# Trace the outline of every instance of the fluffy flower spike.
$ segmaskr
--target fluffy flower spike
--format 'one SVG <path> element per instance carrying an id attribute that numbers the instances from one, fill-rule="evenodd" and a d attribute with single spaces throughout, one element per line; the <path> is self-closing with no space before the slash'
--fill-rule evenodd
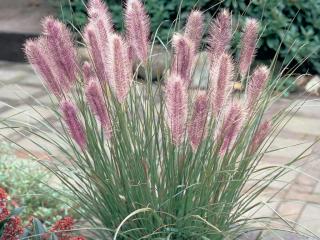
<path id="1" fill-rule="evenodd" d="M 266 121 L 262 123 L 257 130 L 252 140 L 251 147 L 251 148 L 250 152 L 253 153 L 257 151 L 257 150 L 266 138 L 270 132 L 272 127 L 272 125 L 270 121 Z"/>
<path id="2" fill-rule="evenodd" d="M 194 44 L 194 48 L 197 50 L 200 46 L 203 32 L 204 26 L 204 17 L 201 11 L 195 10 L 193 10 L 190 14 L 187 21 L 185 31 L 185 36 L 191 40 Z"/>
<path id="3" fill-rule="evenodd" d="M 202 140 L 205 134 L 205 127 L 208 114 L 209 106 L 208 97 L 206 93 L 198 96 L 197 97 L 195 101 L 192 116 L 190 123 L 188 127 L 188 134 L 190 143 L 193 150 L 194 151 L 196 150 L 201 143 Z"/>
<path id="4" fill-rule="evenodd" d="M 145 10 L 143 5 L 140 0 L 128 0 L 127 3 L 125 13 L 126 37 L 134 55 L 136 57 L 142 62 L 146 62 L 148 57 L 149 44 L 150 26 L 150 20 Z"/>
<path id="5" fill-rule="evenodd" d="M 170 129 L 172 138 L 173 144 L 178 145 L 182 143 L 185 131 L 185 127 L 187 118 L 187 92 L 186 87 L 183 81 L 179 76 L 171 75 L 167 80 L 166 87 L 165 92 L 166 90 L 166 97 L 167 119 L 168 125 Z"/>
<path id="6" fill-rule="evenodd" d="M 260 66 L 255 69 L 249 82 L 247 92 L 247 107 L 250 113 L 253 109 L 255 105 L 255 104 L 262 92 L 265 87 L 267 80 L 268 80 L 269 72 L 268 68 L 265 66 Z"/>
<path id="7" fill-rule="evenodd" d="M 219 139 L 222 140 L 222 145 L 220 149 L 220 154 L 221 156 L 225 155 L 226 152 L 233 147 L 235 139 L 236 139 L 241 128 L 243 120 L 244 115 L 243 110 L 238 103 L 231 103 L 226 112 L 225 115 L 224 119 L 219 132 Z"/>
<path id="8" fill-rule="evenodd" d="M 217 58 L 222 54 L 228 50 L 232 36 L 232 32 L 231 21 L 232 17 L 229 11 L 225 9 L 222 9 L 218 14 L 216 18 L 213 22 L 210 28 L 209 33 L 209 51 L 213 61 Z"/>
<path id="9" fill-rule="evenodd" d="M 124 102 L 128 94 L 133 79 L 132 72 L 132 67 L 130 63 L 128 53 L 129 53 L 127 44 L 125 42 L 119 35 L 113 34 L 110 40 L 110 55 L 108 60 L 110 71 L 110 84 L 119 102 L 122 103 Z"/>
<path id="10" fill-rule="evenodd" d="M 248 19 L 245 26 L 244 32 L 242 36 L 241 44 L 241 48 L 239 64 L 239 71 L 241 76 L 244 77 L 247 73 L 249 69 L 254 58 L 255 53 L 256 49 L 256 45 L 259 29 L 259 25 L 256 19 Z"/>
<path id="11" fill-rule="evenodd" d="M 69 83 L 65 82 L 61 82 L 67 85 L 71 85 L 76 80 L 77 74 L 77 57 L 76 50 L 73 44 L 72 37 L 71 33 L 64 24 L 57 20 L 50 17 L 46 17 L 43 23 L 44 33 L 46 37 L 48 51 L 50 55 L 55 63 L 57 67 L 57 71 L 59 71 L 59 77 L 64 77 Z"/>
<path id="12" fill-rule="evenodd" d="M 233 72 L 234 68 L 232 58 L 229 54 L 225 53 L 219 58 L 219 59 L 216 64 L 212 64 L 210 71 L 211 85 L 211 93 L 213 113 L 217 116 L 218 116 L 226 102 L 229 93 L 231 89 L 232 84 L 231 81 L 233 77 Z"/>
<path id="13" fill-rule="evenodd" d="M 111 123 L 106 105 L 100 84 L 96 81 L 92 80 L 86 87 L 86 95 L 90 108 L 93 112 L 98 118 L 101 124 L 105 131 L 107 139 L 110 139 L 112 131 Z"/>
<path id="14" fill-rule="evenodd" d="M 195 51 L 193 42 L 183 35 L 177 34 L 173 36 L 172 42 L 174 50 L 174 56 L 171 71 L 172 74 L 177 75 L 182 79 L 186 86 L 189 86 L 191 82 L 191 73 L 194 59 L 195 55 Z"/>
<path id="15" fill-rule="evenodd" d="M 111 29 L 112 29 L 112 23 L 111 25 L 112 20 L 111 15 L 107 6 L 103 1 L 99 0 L 89 0 L 88 5 L 88 13 L 90 20 L 104 19 Z"/>
<path id="16" fill-rule="evenodd" d="M 50 91 L 54 94 L 59 97 L 62 95 L 62 87 L 58 78 L 56 77 L 55 72 L 48 56 L 44 42 L 44 38 L 40 38 L 36 40 L 28 40 L 25 45 L 25 52 L 29 62 L 30 62 L 33 68 L 41 77 L 46 84 Z"/>
<path id="17" fill-rule="evenodd" d="M 107 71 L 107 67 L 106 56 L 104 55 L 105 51 L 102 47 L 99 34 L 97 28 L 94 24 L 90 24 L 85 27 L 84 34 L 85 41 L 88 46 L 89 52 L 93 62 L 95 69 L 96 74 L 101 83 L 105 84 L 105 83 L 109 81 L 108 73 Z M 104 40 L 107 41 L 107 39 Z"/>
<path id="18" fill-rule="evenodd" d="M 71 102 L 66 100 L 61 103 L 61 108 L 63 115 L 63 117 L 67 125 L 69 130 L 72 137 L 75 141 L 80 147 L 81 149 L 85 149 L 86 145 L 86 137 L 85 133 L 84 128 L 77 115 L 77 113 L 76 106 Z"/>

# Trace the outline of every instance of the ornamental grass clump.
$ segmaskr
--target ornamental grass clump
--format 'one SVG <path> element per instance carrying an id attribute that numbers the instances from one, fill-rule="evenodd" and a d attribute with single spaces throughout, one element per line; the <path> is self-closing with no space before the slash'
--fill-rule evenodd
<path id="1" fill-rule="evenodd" d="M 249 211 L 260 205 L 253 202 L 270 184 L 285 173 L 287 169 L 280 166 L 264 169 L 267 174 L 263 176 L 257 167 L 284 118 L 278 115 L 272 119 L 264 119 L 264 114 L 272 100 L 272 87 L 268 82 L 272 70 L 265 66 L 258 66 L 251 71 L 258 31 L 258 23 L 251 19 L 245 26 L 241 48 L 235 56 L 229 47 L 232 36 L 231 13 L 225 9 L 221 10 L 211 24 L 206 50 L 208 54 L 209 76 L 207 87 L 203 89 L 194 88 L 192 84 L 200 42 L 204 27 L 204 18 L 202 12 L 194 11 L 190 14 L 185 30 L 176 33 L 171 41 L 172 52 L 171 62 L 157 83 L 152 82 L 152 52 L 155 41 L 149 37 L 149 18 L 140 0 L 128 0 L 125 11 L 125 35 L 114 32 L 107 6 L 100 0 L 91 0 L 88 5 L 89 21 L 83 32 L 83 39 L 89 53 L 90 61 L 81 64 L 75 53 L 75 47 L 70 33 L 62 23 L 50 17 L 44 21 L 44 34 L 37 39 L 27 41 L 25 51 L 29 61 L 41 77 L 58 104 L 53 110 L 59 120 L 60 128 L 46 121 L 38 123 L 49 129 L 56 138 L 48 137 L 43 133 L 42 139 L 61 151 L 60 156 L 38 143 L 52 158 L 51 163 L 42 162 L 72 191 L 79 210 L 92 227 L 102 240 L 111 237 L 115 239 L 234 239 L 253 229 L 252 224 L 262 220 L 247 216 Z M 232 86 L 235 81 L 243 81 L 244 77 L 248 87 L 244 94 L 235 93 Z M 144 82 L 138 81 L 138 68 L 145 72 Z"/>

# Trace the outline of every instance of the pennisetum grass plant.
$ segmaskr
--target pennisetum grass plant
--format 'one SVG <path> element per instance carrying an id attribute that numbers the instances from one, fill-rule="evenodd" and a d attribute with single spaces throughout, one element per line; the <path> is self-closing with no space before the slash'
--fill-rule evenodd
<path id="1" fill-rule="evenodd" d="M 38 122 L 51 132 L 49 136 L 43 131 L 33 133 L 59 150 L 59 154 L 53 154 L 50 148 L 42 147 L 41 142 L 35 143 L 46 151 L 52 160 L 40 162 L 48 167 L 73 193 L 73 198 L 83 216 L 100 239 L 237 239 L 243 234 L 259 228 L 253 225 L 260 221 L 266 224 L 264 219 L 248 217 L 248 213 L 262 204 L 254 202 L 268 186 L 288 171 L 289 166 L 299 159 L 303 153 L 288 164 L 288 168 L 278 166 L 259 170 L 257 166 L 286 121 L 286 113 L 282 112 L 270 119 L 265 119 L 264 114 L 274 99 L 272 94 L 273 86 L 267 82 L 272 74 L 272 67 L 262 66 L 252 67 L 259 28 L 258 20 L 249 19 L 244 27 L 239 57 L 234 57 L 230 47 L 232 36 L 231 12 L 223 8 L 209 26 L 208 48 L 209 76 L 207 88 L 198 90 L 191 85 L 204 29 L 204 17 L 202 12 L 196 10 L 192 11 L 186 24 L 185 30 L 177 32 L 170 43 L 172 47 L 172 60 L 159 82 L 153 82 L 152 68 L 154 41 L 150 40 L 149 18 L 140 0 L 128 0 L 125 9 L 125 24 L 126 30 L 124 35 L 115 32 L 107 6 L 101 0 L 90 0 L 88 6 L 89 21 L 82 34 L 84 42 L 89 52 L 90 61 L 83 63 L 78 59 L 72 35 L 65 25 L 50 16 L 43 21 L 43 36 L 26 42 L 25 51 L 28 59 L 47 87 L 53 100 L 59 103 L 50 107 L 59 121 L 59 127 L 44 119 Z M 235 93 L 233 89 L 234 81 L 246 82 L 245 94 Z M 145 71 L 145 82 L 138 81 L 138 68 Z"/>

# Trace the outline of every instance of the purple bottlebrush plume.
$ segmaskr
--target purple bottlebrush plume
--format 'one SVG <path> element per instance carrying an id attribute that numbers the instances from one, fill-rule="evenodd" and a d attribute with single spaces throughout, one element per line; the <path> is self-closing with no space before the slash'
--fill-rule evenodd
<path id="1" fill-rule="evenodd" d="M 114 92 L 117 99 L 120 103 L 124 102 L 127 96 L 130 89 L 131 84 L 133 80 L 132 71 L 132 66 L 129 60 L 129 52 L 128 47 L 126 43 L 122 38 L 122 37 L 116 34 L 113 34 L 110 40 L 110 52 L 108 60 L 109 67 L 110 73 L 110 84 Z"/>
<path id="2" fill-rule="evenodd" d="M 258 66 L 254 71 L 252 75 L 251 79 L 248 84 L 247 93 L 247 107 L 250 113 L 252 111 L 254 107 L 256 102 L 264 89 L 266 85 L 269 75 L 269 69 L 265 66 Z"/>
<path id="3" fill-rule="evenodd" d="M 107 107 L 104 99 L 102 90 L 100 85 L 97 81 L 91 80 L 87 85 L 85 91 L 86 97 L 89 104 L 91 110 L 98 118 L 101 124 L 105 131 L 107 139 L 110 139 L 112 132 L 112 128 L 111 121 L 109 116 Z"/>
<path id="4" fill-rule="evenodd" d="M 89 62 L 87 61 L 86 60 L 83 64 L 82 69 L 82 71 L 84 79 L 85 82 L 88 83 L 95 77 L 95 75 L 91 66 Z"/>
<path id="5" fill-rule="evenodd" d="M 140 0 L 128 0 L 126 5 L 125 16 L 126 36 L 128 43 L 132 49 L 135 57 L 137 57 L 140 61 L 145 62 L 147 61 L 149 48 L 150 23 L 150 19 L 145 10 L 143 5 Z"/>
<path id="6" fill-rule="evenodd" d="M 104 51 L 103 55 L 108 53 L 108 39 L 109 37 L 114 31 L 111 14 L 110 13 L 106 4 L 100 0 L 90 0 L 88 6 L 89 21 L 89 25 L 96 30 L 98 41 L 100 45 L 100 49 Z"/>
<path id="7" fill-rule="evenodd" d="M 111 30 L 112 28 L 112 23 L 111 25 L 112 19 L 111 15 L 107 6 L 103 1 L 99 0 L 89 0 L 88 5 L 88 13 L 90 20 L 103 19 L 107 22 L 106 23 L 110 24 Z"/>
<path id="8" fill-rule="evenodd" d="M 224 53 L 214 65 L 213 63 L 210 70 L 211 88 L 211 97 L 213 113 L 216 116 L 218 116 L 222 109 L 232 88 L 232 83 L 231 81 L 233 77 L 233 73 L 234 67 L 232 58 L 228 53 Z"/>
<path id="9" fill-rule="evenodd" d="M 171 74 L 178 75 L 183 81 L 186 85 L 187 86 L 189 86 L 191 82 L 191 73 L 194 61 L 195 55 L 195 51 L 193 42 L 191 40 L 184 36 L 179 34 L 177 34 L 173 36 L 172 43 L 174 51 L 173 64 L 172 62 L 171 70 Z"/>
<path id="10" fill-rule="evenodd" d="M 70 85 L 71 86 L 74 82 L 76 80 L 78 68 L 77 65 L 77 55 L 76 50 L 74 45 L 71 33 L 65 25 L 61 22 L 51 17 L 46 17 L 43 24 L 44 33 L 46 37 L 46 44 L 50 55 L 55 63 L 57 67 L 58 74 L 60 78 L 65 78 L 68 82 L 62 81 L 59 82 L 65 83 L 66 86 Z"/>
<path id="11" fill-rule="evenodd" d="M 220 150 L 220 155 L 222 156 L 231 148 L 232 148 L 237 137 L 242 126 L 244 115 L 243 109 L 241 108 L 240 104 L 236 103 L 231 103 L 228 108 L 226 112 L 221 126 L 218 135 L 218 139 L 223 141 Z"/>
<path id="12" fill-rule="evenodd" d="M 186 86 L 180 76 L 171 75 L 167 80 L 165 91 L 166 97 L 167 120 L 169 128 L 171 132 L 172 140 L 175 145 L 179 145 L 183 141 L 185 130 L 187 118 L 187 103 L 188 99 Z"/>
<path id="13" fill-rule="evenodd" d="M 254 135 L 252 141 L 250 148 L 250 152 L 253 153 L 257 151 L 257 150 L 266 138 L 270 132 L 272 127 L 272 125 L 270 121 L 266 121 L 262 123 L 257 130 Z"/>
<path id="14" fill-rule="evenodd" d="M 25 45 L 25 52 L 29 62 L 30 62 L 35 71 L 40 75 L 46 84 L 50 91 L 58 97 L 61 97 L 62 93 L 62 87 L 59 80 L 55 75 L 55 72 L 47 52 L 46 46 L 44 45 L 44 41 L 43 37 L 35 40 L 28 40 Z"/>
<path id="15" fill-rule="evenodd" d="M 84 31 L 84 35 L 85 41 L 88 47 L 89 53 L 92 59 L 93 65 L 94 63 L 95 72 L 98 78 L 103 85 L 109 82 L 108 70 L 107 65 L 107 59 L 106 55 L 107 49 L 106 50 L 108 39 L 105 39 L 105 44 L 107 44 L 103 46 L 97 26 L 94 24 L 89 23 L 85 28 Z"/>
<path id="16" fill-rule="evenodd" d="M 191 120 L 190 121 L 188 128 L 188 134 L 190 143 L 193 150 L 194 151 L 196 150 L 201 143 L 202 140 L 205 135 L 205 127 L 207 119 L 209 108 L 209 103 L 207 94 L 206 93 L 198 96 L 197 97 L 194 104 L 194 107 Z"/>
<path id="17" fill-rule="evenodd" d="M 241 76 L 244 77 L 247 73 L 249 69 L 254 58 L 259 29 L 259 23 L 254 19 L 248 19 L 245 26 L 241 41 L 241 48 L 239 64 L 239 71 Z"/>
<path id="18" fill-rule="evenodd" d="M 190 14 L 187 21 L 185 31 L 185 36 L 191 40 L 194 44 L 194 48 L 197 50 L 200 46 L 203 32 L 204 26 L 204 17 L 202 12 L 197 10 L 193 10 Z"/>
<path id="19" fill-rule="evenodd" d="M 67 100 L 63 100 L 60 105 L 61 110 L 63 114 L 63 118 L 66 123 L 72 137 L 82 150 L 84 150 L 86 146 L 86 135 L 84 129 L 84 128 L 77 115 L 77 113 L 76 106 L 71 102 Z"/>
<path id="20" fill-rule="evenodd" d="M 214 61 L 225 52 L 229 49 L 232 36 L 232 17 L 229 11 L 225 9 L 224 9 L 220 11 L 215 19 L 212 24 L 209 31 L 209 50 L 210 56 L 212 59 L 212 61 Z"/>

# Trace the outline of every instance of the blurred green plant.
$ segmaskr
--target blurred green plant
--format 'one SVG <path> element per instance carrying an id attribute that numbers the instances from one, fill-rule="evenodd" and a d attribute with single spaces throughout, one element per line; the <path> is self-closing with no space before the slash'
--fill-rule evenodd
<path id="1" fill-rule="evenodd" d="M 59 193 L 51 189 L 48 185 L 49 181 L 53 179 L 53 175 L 49 173 L 46 169 L 40 166 L 30 159 L 19 159 L 13 154 L 12 149 L 8 143 L 0 143 L 0 187 L 4 188 L 8 193 L 10 197 L 9 200 L 12 206 L 17 207 L 24 207 L 24 210 L 20 214 L 22 219 L 27 223 L 29 218 L 33 216 L 38 218 L 47 225 L 50 225 L 66 214 L 69 207 L 64 201 L 65 201 Z"/>
<path id="2" fill-rule="evenodd" d="M 279 54 L 279 60 L 286 64 L 292 62 L 291 67 L 296 64 L 300 64 L 300 71 L 304 73 L 308 71 L 312 73 L 316 72 L 320 73 L 320 57 L 319 53 L 320 47 L 320 21 L 319 17 L 320 11 L 320 0 L 314 0 L 303 1 L 295 0 L 243 0 L 239 1 L 233 0 L 227 0 L 223 1 L 215 0 L 186 0 L 182 1 L 154 0 L 147 0 L 145 5 L 151 17 L 151 28 L 154 33 L 161 24 L 158 34 L 162 40 L 166 40 L 170 36 L 172 21 L 176 19 L 179 9 L 181 10 L 180 19 L 183 24 L 191 8 L 199 8 L 206 11 L 208 17 L 216 12 L 219 7 L 226 7 L 233 11 L 235 17 L 241 22 L 245 19 L 240 17 L 243 15 L 260 19 L 265 30 L 260 41 L 259 46 L 258 58 L 265 59 L 272 59 L 282 42 Z M 59 18 L 77 28 L 81 29 L 87 23 L 87 17 L 85 4 L 88 0 L 49 0 L 61 11 L 58 11 Z M 114 24 L 118 30 L 123 29 L 122 6 L 125 1 L 111 0 L 105 0 L 107 3 L 113 15 Z"/>

